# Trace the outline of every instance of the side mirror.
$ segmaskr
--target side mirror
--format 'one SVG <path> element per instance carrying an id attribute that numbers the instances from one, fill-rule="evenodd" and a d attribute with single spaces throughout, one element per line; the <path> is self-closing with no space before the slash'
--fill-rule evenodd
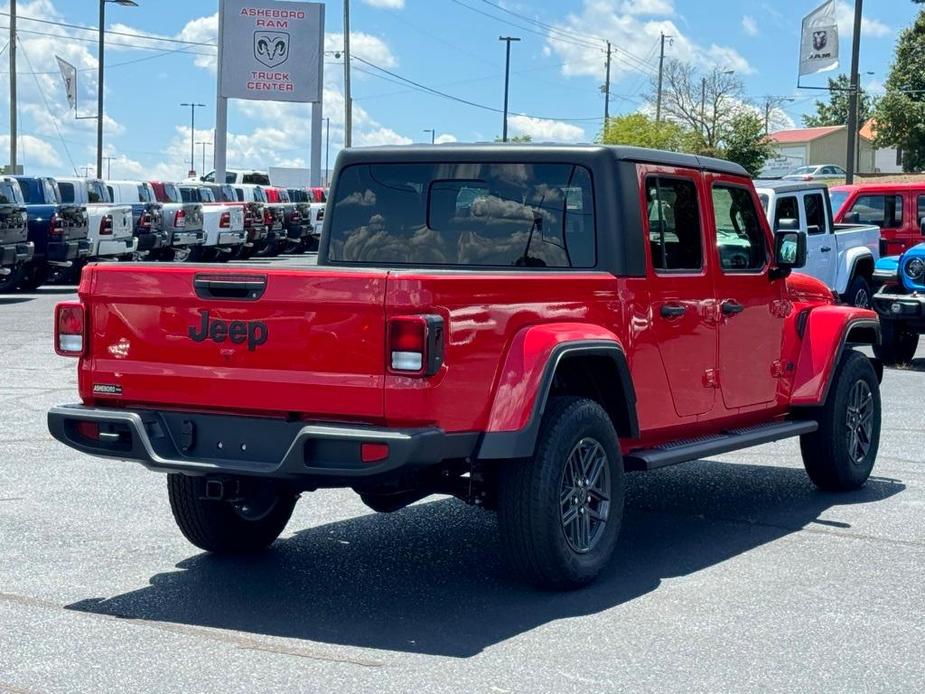
<path id="1" fill-rule="evenodd" d="M 775 257 L 777 269 L 787 271 L 804 267 L 806 263 L 807 246 L 805 235 L 798 231 L 788 231 L 782 230 L 775 233 Z"/>
<path id="2" fill-rule="evenodd" d="M 799 220 L 791 218 L 783 218 L 779 220 L 778 219 L 777 228 L 778 231 L 799 231 L 800 227 Z"/>

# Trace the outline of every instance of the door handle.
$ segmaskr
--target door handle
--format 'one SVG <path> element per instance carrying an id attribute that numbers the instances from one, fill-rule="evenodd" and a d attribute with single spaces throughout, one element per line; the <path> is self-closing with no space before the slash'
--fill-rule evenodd
<path id="1" fill-rule="evenodd" d="M 831 247 L 821 247 L 820 250 L 821 252 L 826 253 L 824 252 L 829 252 L 832 250 Z"/>
<path id="2" fill-rule="evenodd" d="M 738 314 L 744 311 L 744 306 L 736 301 L 732 300 L 729 300 L 722 302 L 721 307 L 722 313 L 727 316 Z"/>
<path id="3" fill-rule="evenodd" d="M 660 311 L 662 318 L 676 318 L 682 316 L 686 313 L 687 309 L 686 305 L 676 304 L 666 304 L 661 307 Z"/>

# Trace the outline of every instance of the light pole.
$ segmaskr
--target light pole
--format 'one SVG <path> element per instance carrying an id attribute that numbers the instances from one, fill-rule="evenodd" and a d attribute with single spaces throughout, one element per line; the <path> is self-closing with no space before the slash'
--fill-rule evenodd
<path id="1" fill-rule="evenodd" d="M 107 180 L 111 179 L 111 161 L 117 157 L 107 156 L 102 158 L 107 162 Z"/>
<path id="2" fill-rule="evenodd" d="M 191 146 L 190 169 L 188 174 L 191 178 L 195 176 L 195 158 L 194 154 L 195 144 L 195 108 L 204 108 L 206 105 L 199 103 L 180 103 L 182 107 L 191 107 Z"/>
<path id="3" fill-rule="evenodd" d="M 344 0 L 343 11 L 344 73 L 344 106 L 345 124 L 344 145 L 346 149 L 352 147 L 352 111 L 350 38 L 350 13 L 349 0 Z"/>
<path id="4" fill-rule="evenodd" d="M 508 142 L 508 108 L 509 86 L 510 62 L 510 52 L 511 42 L 518 42 L 522 39 L 509 36 L 500 36 L 498 40 L 506 42 L 506 60 L 505 77 L 504 100 L 503 119 L 502 142 Z"/>
<path id="5" fill-rule="evenodd" d="M 97 138 L 97 178 L 102 178 L 103 145 L 104 97 L 104 38 L 105 16 L 105 5 L 109 2 L 127 7 L 137 7 L 138 3 L 133 0 L 99 0 L 99 6 L 98 71 Z"/>
<path id="6" fill-rule="evenodd" d="M 211 142 L 197 142 L 196 145 L 200 145 L 202 148 L 201 152 L 202 156 L 202 166 L 201 173 L 205 173 L 206 164 L 205 163 L 205 147 L 214 144 Z"/>
<path id="7" fill-rule="evenodd" d="M 431 145 L 435 144 L 435 129 L 424 129 L 423 132 L 426 133 L 430 133 L 431 137 Z"/>
<path id="8" fill-rule="evenodd" d="M 327 187 L 329 180 L 330 138 L 330 117 L 325 117 L 326 127 L 326 136 L 325 145 L 326 149 L 325 160 L 325 175 L 324 179 L 325 183 L 325 187 Z"/>

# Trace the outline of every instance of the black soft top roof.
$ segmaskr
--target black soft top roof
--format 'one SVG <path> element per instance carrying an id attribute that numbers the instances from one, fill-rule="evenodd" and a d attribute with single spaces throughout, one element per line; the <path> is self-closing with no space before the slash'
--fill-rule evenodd
<path id="1" fill-rule="evenodd" d="M 600 163 L 605 159 L 690 168 L 745 177 L 750 176 L 740 165 L 724 160 L 687 154 L 635 147 L 588 144 L 489 143 L 477 144 L 450 143 L 438 145 L 407 145 L 343 149 L 338 160 L 338 167 L 359 163 L 398 163 L 402 162 L 429 163 L 445 162 L 449 158 L 455 161 L 484 161 L 517 162 L 542 161 L 589 164 Z"/>

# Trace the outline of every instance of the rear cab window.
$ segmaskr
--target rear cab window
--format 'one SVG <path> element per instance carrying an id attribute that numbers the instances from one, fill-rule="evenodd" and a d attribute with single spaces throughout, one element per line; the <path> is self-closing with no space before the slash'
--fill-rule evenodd
<path id="1" fill-rule="evenodd" d="M 73 203 L 77 202 L 76 195 L 76 189 L 74 184 L 70 182 L 59 182 L 58 186 L 63 203 Z"/>
<path id="2" fill-rule="evenodd" d="M 485 162 L 354 164 L 341 171 L 331 212 L 328 257 L 332 263 L 353 263 L 521 268 L 590 268 L 596 265 L 594 199 L 590 172 L 581 165 L 546 163 L 499 163 Z"/>

